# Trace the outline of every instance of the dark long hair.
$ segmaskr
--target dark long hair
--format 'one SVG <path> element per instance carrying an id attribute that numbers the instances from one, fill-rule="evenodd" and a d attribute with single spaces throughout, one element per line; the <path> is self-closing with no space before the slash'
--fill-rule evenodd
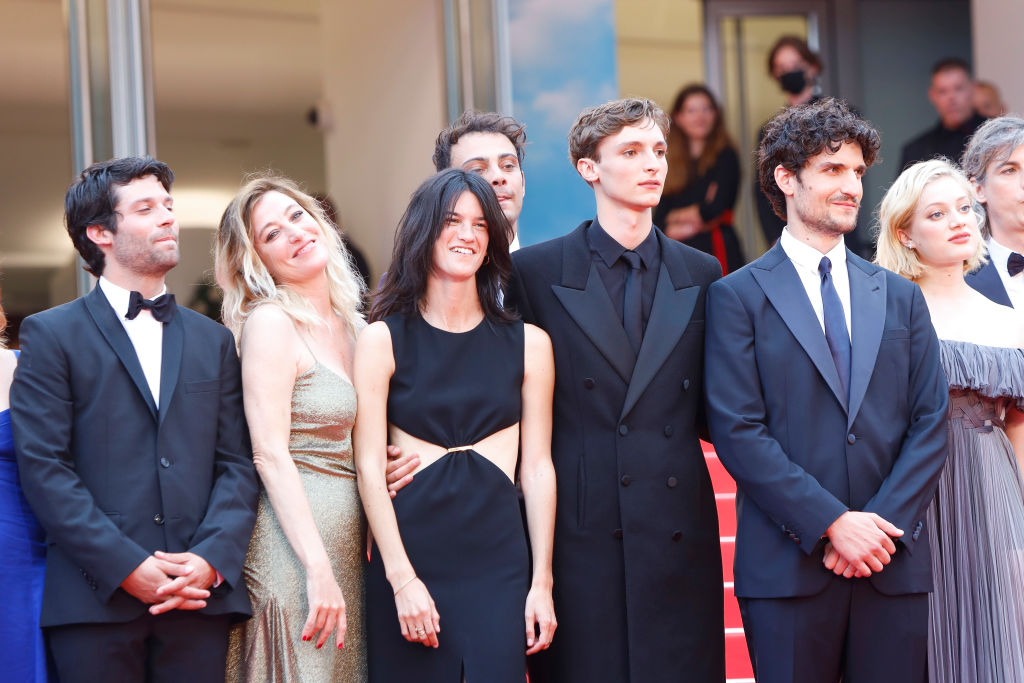
<path id="1" fill-rule="evenodd" d="M 666 195 L 678 193 L 695 177 L 705 174 L 713 165 L 723 150 L 734 145 L 725 129 L 724 118 L 720 105 L 707 87 L 700 84 L 692 84 L 685 87 L 677 94 L 671 111 L 667 153 L 668 167 L 664 191 Z M 695 160 L 690 157 L 690 140 L 685 132 L 675 121 L 675 117 L 682 109 L 687 99 L 698 94 L 706 96 L 710 102 L 715 114 L 715 120 L 699 158 Z"/>
<path id="2" fill-rule="evenodd" d="M 394 313 L 409 315 L 418 312 L 426 293 L 427 279 L 433 267 L 433 249 L 448 218 L 463 193 L 470 192 L 479 202 L 488 230 L 488 243 L 484 263 L 476 273 L 477 293 L 486 318 L 492 322 L 509 322 L 517 318 L 499 305 L 499 294 L 511 271 L 511 260 L 508 251 L 513 229 L 502 212 L 494 192 L 486 181 L 476 174 L 453 168 L 445 170 L 427 179 L 415 192 L 396 230 L 392 261 L 371 306 L 369 317 L 371 322 L 383 319 Z"/>

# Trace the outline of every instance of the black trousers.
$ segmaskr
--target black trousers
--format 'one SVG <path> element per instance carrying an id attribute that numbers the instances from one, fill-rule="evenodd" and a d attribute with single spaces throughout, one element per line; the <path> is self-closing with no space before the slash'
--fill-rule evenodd
<path id="1" fill-rule="evenodd" d="M 223 683 L 224 679 L 230 617 L 226 615 L 208 616 L 194 612 L 172 611 L 158 616 L 146 614 L 130 622 L 78 624 L 47 628 L 46 634 L 61 683 L 84 683 L 98 681 L 113 681 L 159 683 Z"/>
<path id="2" fill-rule="evenodd" d="M 880 594 L 867 579 L 849 579 L 833 576 L 826 589 L 813 596 L 793 598 L 744 598 L 739 600 L 746 638 L 756 678 L 759 683 L 885 683 L 925 683 L 927 673 L 928 593 L 891 596 Z"/>

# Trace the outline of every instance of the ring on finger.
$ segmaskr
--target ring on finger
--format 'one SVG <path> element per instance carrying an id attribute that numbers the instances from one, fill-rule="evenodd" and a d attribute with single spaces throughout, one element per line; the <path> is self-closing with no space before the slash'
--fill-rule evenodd
<path id="1" fill-rule="evenodd" d="M 417 627 L 416 632 L 417 636 L 422 639 L 426 634 L 425 629 L 421 627 Z"/>

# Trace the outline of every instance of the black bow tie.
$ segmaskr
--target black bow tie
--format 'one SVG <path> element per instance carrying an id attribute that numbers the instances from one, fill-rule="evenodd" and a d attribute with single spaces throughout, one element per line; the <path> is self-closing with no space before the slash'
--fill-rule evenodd
<path id="1" fill-rule="evenodd" d="M 1014 252 L 1008 257 L 1007 266 L 1008 273 L 1012 277 L 1024 271 L 1024 255 Z"/>
<path id="2" fill-rule="evenodd" d="M 175 299 L 173 294 L 164 294 L 152 300 L 147 300 L 137 291 L 131 291 L 129 300 L 128 309 L 125 317 L 129 320 L 134 320 L 142 309 L 150 310 L 153 317 L 158 321 L 166 324 L 172 320 L 175 312 Z"/>

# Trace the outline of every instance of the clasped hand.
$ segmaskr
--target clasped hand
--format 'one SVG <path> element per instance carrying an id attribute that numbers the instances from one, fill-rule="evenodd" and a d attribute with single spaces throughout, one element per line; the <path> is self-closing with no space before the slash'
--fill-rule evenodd
<path id="1" fill-rule="evenodd" d="M 158 551 L 149 556 L 122 581 L 121 588 L 144 603 L 151 605 L 149 612 L 154 616 L 174 609 L 197 610 L 206 606 L 206 600 L 210 595 L 209 589 L 216 577 L 216 572 L 203 558 L 193 553 L 169 553 Z"/>
<path id="2" fill-rule="evenodd" d="M 893 538 L 901 537 L 904 532 L 875 513 L 854 511 L 846 511 L 827 530 L 828 543 L 826 545 L 823 560 L 824 566 L 836 574 L 846 578 L 859 577 L 868 577 L 873 573 L 881 572 L 890 562 L 896 548 Z"/>

